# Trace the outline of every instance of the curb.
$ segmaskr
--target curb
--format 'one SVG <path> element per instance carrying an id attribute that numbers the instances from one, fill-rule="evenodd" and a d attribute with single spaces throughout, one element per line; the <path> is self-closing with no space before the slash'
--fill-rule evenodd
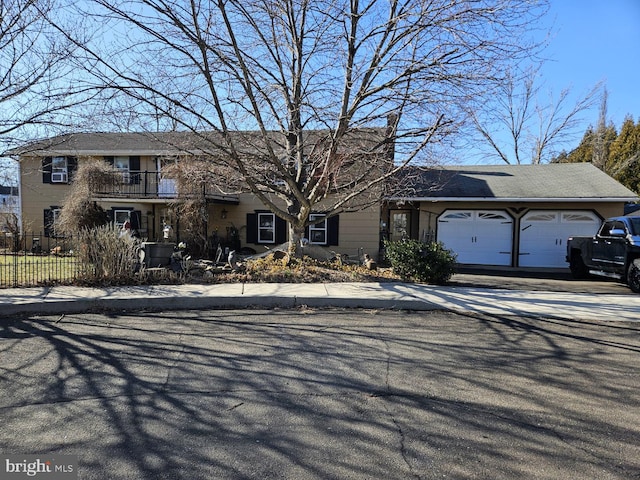
<path id="1" fill-rule="evenodd" d="M 315 308 L 327 308 L 389 310 L 411 310 L 418 311 L 443 310 L 440 306 L 419 299 L 331 298 L 304 296 L 270 296 L 223 296 L 194 298 L 181 296 L 175 297 L 138 297 L 111 299 L 96 298 L 88 299 L 60 300 L 4 305 L 0 312 L 0 319 L 10 316 L 35 314 L 48 315 L 112 311 L 133 312 L 138 311 L 220 309 L 280 308 L 287 309 L 304 307 Z"/>

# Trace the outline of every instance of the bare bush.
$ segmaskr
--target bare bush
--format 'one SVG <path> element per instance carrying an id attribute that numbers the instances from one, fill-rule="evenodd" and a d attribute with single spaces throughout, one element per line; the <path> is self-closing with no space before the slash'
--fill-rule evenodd
<path id="1" fill-rule="evenodd" d="M 64 233 L 75 234 L 84 230 L 107 225 L 109 219 L 104 209 L 95 202 L 91 201 L 92 193 L 100 187 L 108 185 L 116 186 L 119 180 L 116 169 L 99 159 L 92 159 L 80 164 L 74 178 L 71 189 L 65 200 L 60 216 L 55 227 Z"/>
<path id="2" fill-rule="evenodd" d="M 101 227 L 82 229 L 77 235 L 77 251 L 78 257 L 84 267 L 79 279 L 92 284 L 128 284 L 135 283 L 138 266 L 139 241 L 129 235 L 122 235 L 112 226 L 106 225 Z"/>

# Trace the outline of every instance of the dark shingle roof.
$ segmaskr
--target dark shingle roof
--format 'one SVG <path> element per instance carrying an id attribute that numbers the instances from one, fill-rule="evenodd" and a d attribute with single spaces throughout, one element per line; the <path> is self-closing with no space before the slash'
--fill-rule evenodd
<path id="1" fill-rule="evenodd" d="M 565 164 L 474 166 L 453 166 L 429 169 L 409 168 L 402 173 L 405 185 L 410 185 L 402 194 L 393 196 L 393 200 L 474 200 L 478 201 L 559 200 L 599 200 L 634 201 L 639 196 L 588 162 Z"/>
<path id="2" fill-rule="evenodd" d="M 209 153 L 214 152 L 218 153 L 225 149 L 225 141 L 220 132 L 180 132 L 134 133 L 108 132 L 110 133 L 79 133 L 67 134 L 31 143 L 8 151 L 5 155 L 44 156 L 74 156 L 127 155 L 154 156 Z M 364 128 L 351 131 L 345 138 L 346 149 L 355 144 L 360 148 L 374 150 L 381 147 L 386 130 L 377 128 Z M 239 152 L 252 153 L 263 151 L 265 142 L 260 132 L 250 131 L 243 132 L 237 131 L 229 134 Z M 319 142 L 326 138 L 327 131 L 309 131 L 304 133 L 306 141 L 310 143 Z M 267 132 L 273 147 L 277 150 L 279 143 L 285 139 L 283 132 Z"/>
<path id="3" fill-rule="evenodd" d="M 39 156 L 58 155 L 81 156 L 104 155 L 154 155 L 175 154 L 187 151 L 188 146 L 190 151 L 202 146 L 202 140 L 198 141 L 197 136 L 184 132 L 166 132 L 157 134 L 135 133 L 78 133 L 62 135 L 31 143 L 9 151 L 8 155 L 30 155 Z"/>

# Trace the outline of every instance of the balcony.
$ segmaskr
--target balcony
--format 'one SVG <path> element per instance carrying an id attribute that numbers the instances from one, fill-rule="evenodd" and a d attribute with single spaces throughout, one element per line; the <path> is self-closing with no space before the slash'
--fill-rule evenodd
<path id="1" fill-rule="evenodd" d="M 238 196 L 220 194 L 211 186 L 206 184 L 189 186 L 189 191 L 179 191 L 177 183 L 175 179 L 165 177 L 156 171 L 127 171 L 117 174 L 121 177 L 120 181 L 99 183 L 92 185 L 92 192 L 95 199 L 115 198 L 145 200 L 160 200 L 165 199 L 169 201 L 176 199 L 194 199 L 203 197 L 209 202 L 238 203 Z"/>

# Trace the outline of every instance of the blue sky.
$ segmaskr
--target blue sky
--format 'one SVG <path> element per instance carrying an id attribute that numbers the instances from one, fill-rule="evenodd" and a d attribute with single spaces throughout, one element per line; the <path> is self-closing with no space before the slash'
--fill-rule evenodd
<path id="1" fill-rule="evenodd" d="M 600 81 L 604 81 L 608 91 L 608 118 L 619 129 L 626 115 L 631 115 L 637 123 L 640 118 L 640 0 L 550 0 L 551 6 L 547 19 L 553 31 L 549 46 L 545 53 L 548 59 L 541 72 L 545 88 L 551 88 L 557 95 L 563 88 L 570 87 L 574 95 L 584 94 Z M 596 109 L 587 116 L 585 127 L 596 124 L 598 113 Z"/>
<path id="2" fill-rule="evenodd" d="M 552 29 L 552 35 L 545 53 L 546 61 L 541 70 L 542 90 L 550 89 L 556 99 L 562 89 L 569 87 L 574 97 L 583 96 L 602 80 L 608 89 L 608 118 L 619 130 L 626 115 L 631 115 L 636 122 L 640 121 L 640 0 L 550 0 L 550 9 L 543 25 L 537 25 L 543 30 Z M 589 126 L 597 124 L 598 112 L 597 107 L 582 116 L 584 125 L 577 129 L 577 138 L 565 147 L 567 151 L 577 146 L 583 133 Z"/>

